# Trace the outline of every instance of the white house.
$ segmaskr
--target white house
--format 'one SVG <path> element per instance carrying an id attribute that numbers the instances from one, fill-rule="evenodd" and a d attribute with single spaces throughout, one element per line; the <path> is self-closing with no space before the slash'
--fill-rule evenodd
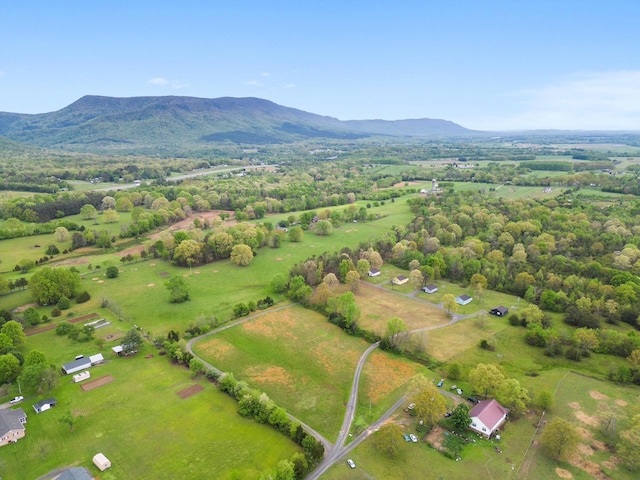
<path id="1" fill-rule="evenodd" d="M 423 292 L 430 294 L 436 293 L 438 291 L 438 287 L 437 286 L 433 284 L 428 284 L 430 285 L 427 285 L 422 288 Z"/>
<path id="2" fill-rule="evenodd" d="M 473 298 L 465 294 L 464 294 L 457 297 L 456 298 L 456 302 L 461 305 L 466 305 L 470 303 L 473 299 Z"/>
<path id="3" fill-rule="evenodd" d="M 368 276 L 371 277 L 379 276 L 381 273 L 380 269 L 372 268 L 368 271 Z"/>
<path id="4" fill-rule="evenodd" d="M 392 283 L 396 285 L 402 285 L 406 284 L 409 280 L 409 278 L 403 275 L 398 275 L 398 276 L 392 279 Z"/>
<path id="5" fill-rule="evenodd" d="M 495 399 L 479 401 L 469 413 L 471 419 L 471 423 L 469 428 L 488 438 L 502 426 L 506 420 L 509 409 L 502 407 Z"/>

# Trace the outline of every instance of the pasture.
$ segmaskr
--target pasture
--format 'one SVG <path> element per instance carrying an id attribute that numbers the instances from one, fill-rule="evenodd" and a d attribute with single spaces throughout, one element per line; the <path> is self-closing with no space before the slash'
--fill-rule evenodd
<path id="1" fill-rule="evenodd" d="M 63 465 L 82 465 L 95 475 L 99 473 L 90 460 L 96 452 L 103 452 L 112 462 L 112 468 L 99 476 L 104 479 L 130 478 L 143 479 L 204 478 L 256 478 L 262 470 L 274 467 L 279 459 L 289 458 L 299 447 L 273 429 L 237 415 L 237 402 L 203 379 L 192 380 L 184 368 L 171 365 L 166 358 L 156 356 L 146 360 L 145 354 L 157 352 L 146 346 L 137 356 L 128 358 L 113 357 L 105 351 L 106 364 L 91 369 L 92 379 L 107 375 L 113 376 L 115 381 L 85 393 L 69 376 L 63 376 L 52 395 L 35 397 L 28 395 L 22 405 L 28 416 L 27 436 L 17 443 L 0 448 L 0 466 L 3 478 L 36 478 Z M 51 360 L 58 357 L 56 350 L 63 348 L 67 362 L 71 352 L 80 350 L 65 345 L 66 339 L 46 342 L 47 333 L 37 343 Z M 58 406 L 37 416 L 31 407 L 33 402 L 53 395 L 58 400 Z M 186 399 L 180 398 L 177 393 L 194 384 L 204 387 L 202 391 Z M 72 430 L 59 419 L 70 412 L 77 418 Z M 81 350 L 94 353 L 90 346 Z"/>

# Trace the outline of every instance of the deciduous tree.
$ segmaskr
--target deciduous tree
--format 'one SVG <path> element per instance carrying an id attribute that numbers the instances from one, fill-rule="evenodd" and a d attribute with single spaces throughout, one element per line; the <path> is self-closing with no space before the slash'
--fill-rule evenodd
<path id="1" fill-rule="evenodd" d="M 579 436 L 575 427 L 572 423 L 559 417 L 557 417 L 547 424 L 541 438 L 541 444 L 543 449 L 551 456 L 556 459 L 560 459 L 564 457 L 566 453 L 573 451 L 579 440 Z"/>
<path id="2" fill-rule="evenodd" d="M 252 262 L 253 258 L 253 253 L 251 249 L 248 245 L 243 244 L 239 244 L 234 246 L 231 253 L 231 262 L 239 266 L 248 266 Z"/>
<path id="3" fill-rule="evenodd" d="M 389 457 L 395 457 L 400 453 L 403 441 L 402 436 L 402 432 L 399 426 L 394 423 L 383 425 L 375 435 L 374 440 L 375 447 L 377 451 Z"/>
<path id="4" fill-rule="evenodd" d="M 415 406 L 414 410 L 418 419 L 422 421 L 426 427 L 430 429 L 434 425 L 443 417 L 446 412 L 446 402 L 444 398 L 433 384 L 429 384 L 418 393 L 414 399 Z"/>

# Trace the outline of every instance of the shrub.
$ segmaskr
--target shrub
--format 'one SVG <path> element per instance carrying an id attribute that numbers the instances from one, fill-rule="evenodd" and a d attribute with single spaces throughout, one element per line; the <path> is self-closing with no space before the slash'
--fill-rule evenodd
<path id="1" fill-rule="evenodd" d="M 519 326 L 521 325 L 521 321 L 518 315 L 514 313 L 513 313 L 508 316 L 509 323 L 513 326 Z"/>
<path id="2" fill-rule="evenodd" d="M 480 343 L 480 348 L 483 349 L 490 351 L 494 351 L 495 349 L 495 347 L 489 343 L 486 339 L 482 339 Z"/>
<path id="3" fill-rule="evenodd" d="M 60 316 L 62 312 L 61 311 L 58 307 L 55 307 L 52 311 L 51 313 L 52 317 L 58 317 Z"/>
<path id="4" fill-rule="evenodd" d="M 85 290 L 85 291 L 81 293 L 77 296 L 76 301 L 78 303 L 84 303 L 90 300 L 91 297 L 89 293 Z"/>
<path id="5" fill-rule="evenodd" d="M 108 268 L 107 266 L 106 274 L 107 278 L 117 278 L 119 274 L 119 272 L 118 267 L 113 266 L 109 266 Z"/>
<path id="6" fill-rule="evenodd" d="M 71 304 L 70 305 L 70 301 L 67 297 L 63 296 L 58 300 L 57 307 L 61 310 L 65 310 L 70 308 Z"/>
<path id="7" fill-rule="evenodd" d="M 63 335 L 67 335 L 74 329 L 74 325 L 70 323 L 66 322 L 57 325 L 55 331 L 56 335 L 63 336 Z"/>

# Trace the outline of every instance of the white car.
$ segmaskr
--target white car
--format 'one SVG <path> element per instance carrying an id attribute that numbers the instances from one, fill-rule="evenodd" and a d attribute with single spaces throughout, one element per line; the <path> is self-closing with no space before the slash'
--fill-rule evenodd
<path id="1" fill-rule="evenodd" d="M 350 468 L 355 469 L 356 467 L 356 466 L 352 459 L 348 459 L 347 462 Z"/>
<path id="2" fill-rule="evenodd" d="M 414 434 L 410 434 L 409 436 L 411 440 L 413 443 L 417 443 L 418 441 L 417 436 Z"/>
<path id="3" fill-rule="evenodd" d="M 408 406 L 408 410 L 413 410 L 415 407 L 415 403 L 412 403 Z"/>
<path id="4" fill-rule="evenodd" d="M 24 398 L 23 396 L 17 396 L 10 400 L 10 404 L 16 404 L 21 402 L 25 399 Z"/>
<path id="5" fill-rule="evenodd" d="M 458 388 L 457 391 L 458 395 L 462 395 L 463 392 L 464 391 Z"/>

